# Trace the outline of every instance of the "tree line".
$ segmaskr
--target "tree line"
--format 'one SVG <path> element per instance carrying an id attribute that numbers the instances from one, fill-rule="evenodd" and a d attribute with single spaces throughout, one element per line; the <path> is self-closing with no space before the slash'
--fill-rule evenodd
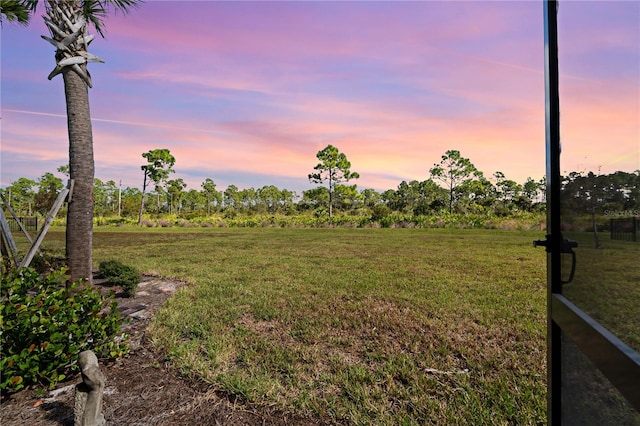
<path id="1" fill-rule="evenodd" d="M 357 179 L 360 174 L 351 171 L 351 165 L 346 156 L 331 144 L 316 155 L 320 162 L 308 176 L 310 182 L 320 184 L 314 188 L 298 192 L 270 185 L 254 188 L 240 188 L 233 184 L 223 189 L 219 188 L 213 178 L 205 178 L 198 188 L 189 188 L 182 178 L 173 178 L 175 159 L 168 149 L 152 150 L 141 155 L 148 161 L 141 168 L 142 189 L 122 186 L 114 180 L 94 180 L 94 216 L 138 218 L 140 224 L 143 213 L 155 215 L 170 214 L 185 218 L 221 214 L 232 217 L 238 214 L 278 214 L 291 215 L 300 213 L 325 214 L 369 214 L 375 219 L 395 212 L 407 215 L 434 215 L 443 212 L 462 214 L 484 214 L 507 216 L 515 212 L 533 212 L 544 210 L 545 180 L 528 178 L 521 185 L 498 171 L 488 178 L 456 150 L 448 150 L 429 171 L 429 178 L 422 180 L 401 181 L 396 188 L 379 192 L 370 188 L 361 189 L 355 184 L 347 184 L 352 179 Z M 573 172 L 564 177 L 563 189 L 566 208 L 576 212 L 632 211 L 640 209 L 640 170 L 632 173 L 619 171 L 614 173 L 598 175 Z M 28 216 L 36 214 L 45 215 L 63 186 L 63 179 L 48 171 L 36 180 L 20 178 L 2 190 L 7 201 L 18 214 Z M 67 166 L 58 168 L 59 173 L 68 174 Z"/>

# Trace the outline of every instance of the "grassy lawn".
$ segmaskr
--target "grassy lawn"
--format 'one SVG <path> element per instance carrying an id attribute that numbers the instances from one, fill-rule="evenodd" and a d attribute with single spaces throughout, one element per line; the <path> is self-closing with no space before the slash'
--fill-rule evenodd
<path id="1" fill-rule="evenodd" d="M 546 420 L 545 320 L 546 316 L 545 251 L 531 248 L 531 240 L 541 237 L 540 232 L 482 230 L 368 229 L 118 229 L 97 228 L 94 235 L 94 262 L 116 258 L 145 272 L 184 279 L 190 284 L 177 293 L 156 316 L 150 329 L 154 340 L 186 374 L 198 376 L 238 399 L 267 409 L 280 410 L 318 417 L 327 423 L 394 425 L 427 424 L 509 425 L 543 424 Z M 46 239 L 48 247 L 63 247 L 64 233 L 54 232 Z"/>

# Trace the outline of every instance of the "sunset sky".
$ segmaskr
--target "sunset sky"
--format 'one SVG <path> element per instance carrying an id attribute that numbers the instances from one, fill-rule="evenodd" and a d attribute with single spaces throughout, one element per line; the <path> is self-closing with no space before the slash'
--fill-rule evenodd
<path id="1" fill-rule="evenodd" d="M 317 163 L 316 153 L 330 143 L 345 153 L 360 176 L 358 188 L 395 189 L 402 180 L 425 180 L 446 149 L 457 149 L 489 177 L 498 170 L 519 183 L 544 176 L 544 84 L 543 5 L 541 1 L 479 2 L 278 2 L 148 1 L 127 15 L 117 14 L 107 18 L 105 38 L 96 37 L 90 50 L 107 62 L 88 65 L 95 85 L 89 92 L 93 122 L 96 178 L 132 187 L 142 187 L 142 152 L 167 147 L 176 158 L 174 178 L 183 178 L 189 189 L 199 189 L 205 178 L 212 178 L 223 191 L 230 183 L 242 188 L 272 185 L 300 192 L 317 186 L 306 179 Z M 560 2 L 559 27 L 563 160 L 563 171 L 633 171 L 640 168 L 640 2 L 571 2 Z M 23 177 L 35 179 L 69 162 L 62 76 L 46 80 L 54 65 L 54 48 L 39 36 L 49 34 L 38 12 L 28 27 L 4 23 L 1 32 L 1 187 Z"/>

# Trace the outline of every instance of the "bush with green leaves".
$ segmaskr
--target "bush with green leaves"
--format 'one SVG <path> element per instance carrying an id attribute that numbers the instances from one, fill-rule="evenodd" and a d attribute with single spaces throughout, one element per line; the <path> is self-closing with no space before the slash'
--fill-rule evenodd
<path id="1" fill-rule="evenodd" d="M 115 285 L 121 286 L 124 292 L 127 297 L 133 296 L 141 279 L 140 273 L 133 267 L 116 260 L 108 260 L 100 263 L 99 268 L 99 272 L 100 276 Z"/>
<path id="2" fill-rule="evenodd" d="M 390 208 L 387 205 L 383 204 L 378 204 L 374 205 L 371 211 L 371 221 L 376 222 L 378 222 L 384 219 L 389 216 L 392 212 Z"/>
<path id="3" fill-rule="evenodd" d="M 12 392 L 30 385 L 52 387 L 73 372 L 78 371 L 77 360 L 79 353 L 85 350 L 91 350 L 101 359 L 116 359 L 128 352 L 127 335 L 121 332 L 122 319 L 113 298 L 102 296 L 97 289 L 78 282 L 67 287 L 65 284 L 69 278 L 64 268 L 42 276 L 33 268 L 24 268 L 20 271 L 14 269 L 1 277 L 0 310 L 0 389 Z"/>

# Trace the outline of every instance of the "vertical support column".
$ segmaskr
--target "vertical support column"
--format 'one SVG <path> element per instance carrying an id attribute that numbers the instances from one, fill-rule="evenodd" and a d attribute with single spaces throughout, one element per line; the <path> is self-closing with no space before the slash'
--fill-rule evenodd
<path id="1" fill-rule="evenodd" d="M 547 411 L 548 425 L 561 425 L 561 329 L 552 319 L 552 294 L 562 292 L 561 275 L 561 257 L 562 243 L 560 202 L 561 198 L 560 165 L 560 130 L 557 19 L 558 3 L 554 0 L 545 0 L 543 4 L 544 14 L 544 55 L 545 77 L 545 111 L 546 169 L 547 185 L 546 189 L 547 203 L 547 358 L 547 378 L 548 382 Z"/>
<path id="2" fill-rule="evenodd" d="M 610 219 L 610 239 L 612 240 L 616 239 L 614 237 L 615 230 L 614 227 L 614 223 L 613 219 Z"/>

